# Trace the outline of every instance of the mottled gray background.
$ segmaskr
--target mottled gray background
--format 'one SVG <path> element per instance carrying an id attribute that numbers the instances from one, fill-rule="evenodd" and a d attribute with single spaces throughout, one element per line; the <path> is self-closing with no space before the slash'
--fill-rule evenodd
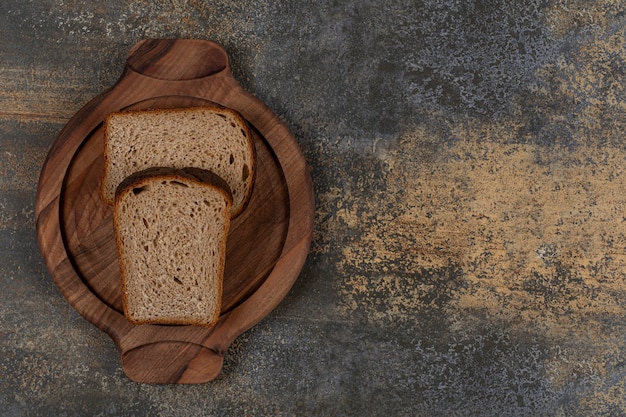
<path id="1" fill-rule="evenodd" d="M 625 143 L 626 2 L 616 0 L 474 1 L 245 1 L 115 0 L 104 2 L 77 0 L 3 0 L 0 9 L 0 415 L 5 416 L 214 416 L 517 416 L 626 415 L 626 258 Z M 212 383 L 194 386 L 155 386 L 132 383 L 124 376 L 113 341 L 78 315 L 57 290 L 43 263 L 36 240 L 33 210 L 38 175 L 49 147 L 62 127 L 78 109 L 119 78 L 129 48 L 141 38 L 189 37 L 215 40 L 227 49 L 236 80 L 271 107 L 293 131 L 310 165 L 317 205 L 314 239 L 304 271 L 283 303 L 258 325 L 237 339 L 227 354 L 222 374 Z"/>

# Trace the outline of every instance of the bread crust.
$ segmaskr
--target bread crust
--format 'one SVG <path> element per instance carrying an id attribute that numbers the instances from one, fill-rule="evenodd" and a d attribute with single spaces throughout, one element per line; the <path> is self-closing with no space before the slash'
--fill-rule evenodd
<path id="1" fill-rule="evenodd" d="M 246 189 L 246 193 L 244 197 L 243 202 L 237 210 L 231 212 L 231 219 L 240 215 L 247 207 L 252 195 L 257 174 L 256 149 L 254 144 L 251 126 L 243 116 L 235 110 L 221 106 L 211 105 L 201 106 L 174 108 L 156 108 L 141 110 L 124 110 L 111 113 L 106 116 L 103 124 L 104 138 L 105 142 L 103 148 L 104 166 L 102 176 L 100 191 L 100 196 L 103 201 L 110 205 L 114 204 L 114 199 L 108 197 L 106 191 L 106 178 L 110 175 L 108 169 L 111 165 L 111 156 L 106 145 L 106 139 L 110 134 L 110 120 L 117 115 L 122 114 L 154 114 L 191 113 L 199 111 L 208 111 L 232 116 L 240 125 L 247 140 L 248 151 L 251 156 L 249 169 L 250 185 Z"/>
<path id="2" fill-rule="evenodd" d="M 125 273 L 127 269 L 122 249 L 122 241 L 117 231 L 120 225 L 118 209 L 118 204 L 114 204 L 113 218 L 115 231 L 115 237 L 120 267 L 122 294 L 124 315 L 128 321 L 136 325 L 147 324 L 180 325 L 192 325 L 208 327 L 214 326 L 220 318 L 221 303 L 223 288 L 223 276 L 225 263 L 226 243 L 230 225 L 229 218 L 226 222 L 224 237 L 219 243 L 220 247 L 219 276 L 216 289 L 218 304 L 213 317 L 209 317 L 206 321 L 196 320 L 191 317 L 176 319 L 169 318 L 137 320 L 131 315 L 128 309 L 129 302 L 127 284 L 128 278 Z M 189 181 L 205 186 L 210 186 L 222 193 L 227 202 L 227 210 L 230 210 L 232 203 L 232 195 L 225 181 L 210 171 L 194 168 L 177 169 L 168 167 L 154 167 L 135 173 L 124 180 L 117 188 L 115 198 L 116 202 L 126 194 L 132 192 L 133 188 L 142 186 L 151 181 L 160 180 Z"/>

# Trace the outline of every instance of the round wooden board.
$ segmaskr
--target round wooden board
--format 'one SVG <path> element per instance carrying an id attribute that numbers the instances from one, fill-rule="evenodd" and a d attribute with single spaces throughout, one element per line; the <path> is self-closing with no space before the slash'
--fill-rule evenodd
<path id="1" fill-rule="evenodd" d="M 309 249 L 313 224 L 313 197 L 311 181 L 305 161 L 293 137 L 283 123 L 261 102 L 240 88 L 232 76 L 225 51 L 215 43 L 198 40 L 147 40 L 139 43 L 131 50 L 124 74 L 113 88 L 92 100 L 69 121 L 52 146 L 40 176 L 35 211 L 40 247 L 54 281 L 71 304 L 88 320 L 109 334 L 120 351 L 123 369 L 130 378 L 139 382 L 164 383 L 195 383 L 209 381 L 219 374 L 226 350 L 235 338 L 267 315 L 284 297 L 299 275 Z M 104 163 L 102 121 L 109 112 L 127 109 L 189 107 L 215 104 L 225 106 L 240 112 L 252 127 L 257 159 L 257 169 L 253 194 L 246 210 L 232 222 L 228 239 L 221 316 L 219 322 L 212 328 L 189 326 L 132 325 L 123 317 L 119 266 L 112 222 L 112 207 L 101 201 L 99 192 Z"/>

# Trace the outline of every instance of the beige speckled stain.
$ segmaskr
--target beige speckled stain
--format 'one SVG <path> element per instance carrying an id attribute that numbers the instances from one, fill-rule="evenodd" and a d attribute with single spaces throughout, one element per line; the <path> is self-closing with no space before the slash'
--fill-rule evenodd
<path id="1" fill-rule="evenodd" d="M 401 195 L 400 209 L 394 217 L 387 214 L 373 215 L 372 227 L 364 232 L 359 243 L 343 249 L 344 263 L 356 259 L 373 267 L 377 264 L 398 263 L 406 271 L 420 272 L 454 266 L 460 266 L 470 286 L 456 302 L 462 308 L 484 308 L 523 315 L 528 321 L 550 312 L 626 314 L 621 296 L 626 291 L 626 198 L 623 193 L 626 183 L 626 151 L 586 146 L 572 150 L 534 145 L 501 144 L 508 134 L 506 126 L 479 126 L 463 127 L 457 134 L 461 141 L 421 160 L 419 150 L 429 134 L 419 127 L 405 135 L 399 147 L 384 157 L 391 166 L 387 181 L 387 193 Z M 396 303 L 420 303 L 406 289 L 399 289 Z M 343 210 L 341 216 L 346 223 L 356 225 L 358 218 L 355 212 Z M 350 287 L 367 291 L 367 283 L 353 276 Z M 405 241 L 400 251 L 390 240 Z M 545 293 L 559 291 L 548 300 Z M 535 291 L 550 286 L 549 291 Z M 385 278 L 378 285 L 387 285 Z"/>

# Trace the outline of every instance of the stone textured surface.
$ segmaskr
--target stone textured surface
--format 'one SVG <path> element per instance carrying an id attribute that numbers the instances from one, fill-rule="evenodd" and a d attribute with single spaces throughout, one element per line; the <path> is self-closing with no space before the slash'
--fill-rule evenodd
<path id="1" fill-rule="evenodd" d="M 82 0 L 2 1 L 0 9 L 0 416 L 251 415 L 453 416 L 626 415 L 626 199 L 622 192 L 626 183 L 626 82 L 626 3 L 617 0 L 471 1 L 291 1 L 114 0 L 99 4 Z M 224 371 L 215 382 L 197 386 L 154 386 L 131 383 L 122 373 L 114 343 L 75 313 L 55 287 L 41 260 L 34 231 L 33 204 L 39 171 L 52 140 L 75 111 L 119 77 L 129 46 L 145 37 L 195 37 L 216 40 L 228 50 L 235 75 L 242 85 L 267 103 L 293 130 L 310 164 L 316 195 L 316 228 L 310 258 L 292 291 L 275 312 L 236 341 L 226 358 Z"/>

